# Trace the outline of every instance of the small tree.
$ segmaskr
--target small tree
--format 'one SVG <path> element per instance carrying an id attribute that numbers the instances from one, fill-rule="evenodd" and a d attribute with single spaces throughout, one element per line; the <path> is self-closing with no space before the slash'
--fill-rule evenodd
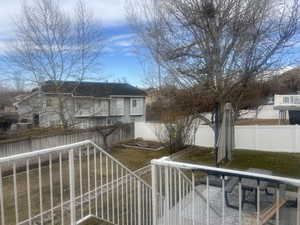
<path id="1" fill-rule="evenodd" d="M 159 120 L 162 125 L 156 128 L 155 133 L 158 138 L 169 150 L 170 154 L 174 153 L 188 145 L 193 144 L 195 132 L 196 132 L 199 124 L 197 117 L 193 116 L 187 111 L 183 110 L 184 106 L 183 105 L 184 102 L 182 98 L 184 94 L 185 90 L 179 90 L 174 87 L 169 86 L 160 89 L 159 96 L 157 100 L 152 107 L 152 112 Z"/>
<path id="2" fill-rule="evenodd" d="M 99 126 L 96 127 L 96 131 L 102 136 L 103 140 L 104 149 L 109 152 L 110 150 L 108 143 L 108 137 L 123 126 L 124 125 L 120 122 L 118 122 L 116 123 L 111 125 Z"/>

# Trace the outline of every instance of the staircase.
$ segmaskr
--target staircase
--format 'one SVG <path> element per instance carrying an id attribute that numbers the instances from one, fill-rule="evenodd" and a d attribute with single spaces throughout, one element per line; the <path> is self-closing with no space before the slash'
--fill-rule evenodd
<path id="1" fill-rule="evenodd" d="M 220 215 L 206 200 L 199 190 L 194 189 L 193 181 L 189 178 L 179 169 L 173 169 L 169 168 L 161 172 L 158 178 L 167 188 L 157 192 L 136 173 L 130 170 L 120 162 L 90 140 L 81 142 L 12 156 L 0 159 L 0 225 L 99 225 L 135 225 L 182 224 L 177 218 L 186 224 L 191 223 L 188 215 L 194 206 L 191 206 L 191 197 L 205 208 L 209 207 L 210 211 L 216 215 Z M 157 212 L 153 216 L 153 199 L 161 203 Z M 152 178 L 152 183 L 157 181 Z M 138 173 L 142 174 L 143 170 Z"/>
<path id="2" fill-rule="evenodd" d="M 49 225 L 63 224 L 66 225 L 85 224 L 92 220 L 91 224 L 140 225 L 152 225 L 152 193 L 151 186 L 120 162 L 91 141 L 87 140 L 82 142 L 12 156 L 0 159 L 0 224 L 3 225 Z M 26 168 L 19 167 L 25 163 L 26 161 Z M 12 174 L 9 176 L 3 176 L 8 173 Z"/>

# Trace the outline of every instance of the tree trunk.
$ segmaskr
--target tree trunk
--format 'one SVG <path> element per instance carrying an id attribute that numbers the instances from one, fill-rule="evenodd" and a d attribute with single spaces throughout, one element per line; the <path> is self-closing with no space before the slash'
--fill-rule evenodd
<path id="1" fill-rule="evenodd" d="M 64 129 L 67 129 L 68 127 L 68 122 L 65 117 L 64 110 L 64 102 L 62 98 L 60 97 L 58 98 L 59 102 L 59 114 L 58 112 L 60 119 L 60 121 Z"/>

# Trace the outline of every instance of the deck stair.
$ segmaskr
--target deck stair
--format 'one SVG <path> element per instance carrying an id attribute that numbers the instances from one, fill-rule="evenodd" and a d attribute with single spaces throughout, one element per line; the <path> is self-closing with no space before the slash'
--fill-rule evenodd
<path id="1" fill-rule="evenodd" d="M 287 200 L 283 199 L 281 199 L 277 202 L 276 202 L 268 208 L 267 208 L 260 213 L 259 218 L 259 225 L 263 225 L 265 224 L 276 215 L 277 211 L 287 203 Z M 251 214 L 251 225 L 257 225 L 257 215 L 255 212 L 252 216 Z"/>

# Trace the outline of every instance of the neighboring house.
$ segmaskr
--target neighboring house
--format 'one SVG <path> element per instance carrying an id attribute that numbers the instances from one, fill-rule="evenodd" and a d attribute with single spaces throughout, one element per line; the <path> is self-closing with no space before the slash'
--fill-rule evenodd
<path id="1" fill-rule="evenodd" d="M 282 95 L 280 94 L 273 95 L 275 96 L 265 104 L 260 106 L 255 110 L 242 110 L 240 114 L 240 119 L 278 119 L 279 123 L 285 121 L 289 121 L 290 124 L 300 124 L 300 93 L 296 93 L 298 94 L 285 95 L 287 94 Z"/>
<path id="2" fill-rule="evenodd" d="M 46 127 L 62 125 L 61 114 L 63 112 L 63 117 L 72 125 L 76 127 L 83 128 L 93 127 L 99 125 L 113 124 L 119 121 L 125 123 L 145 120 L 145 100 L 146 92 L 126 83 L 109 83 L 87 82 L 70 82 L 72 81 L 60 82 L 59 89 L 52 81 L 47 81 L 39 88 L 33 90 L 31 94 L 23 98 L 15 104 L 20 117 L 20 121 L 29 122 L 36 126 Z M 62 100 L 64 104 L 60 104 Z"/>
<path id="3" fill-rule="evenodd" d="M 275 95 L 274 100 L 274 110 L 278 110 L 279 112 L 279 119 L 281 120 L 285 120 L 289 119 L 290 124 L 300 124 L 300 93 L 298 92 L 297 94 L 287 95 Z"/>

